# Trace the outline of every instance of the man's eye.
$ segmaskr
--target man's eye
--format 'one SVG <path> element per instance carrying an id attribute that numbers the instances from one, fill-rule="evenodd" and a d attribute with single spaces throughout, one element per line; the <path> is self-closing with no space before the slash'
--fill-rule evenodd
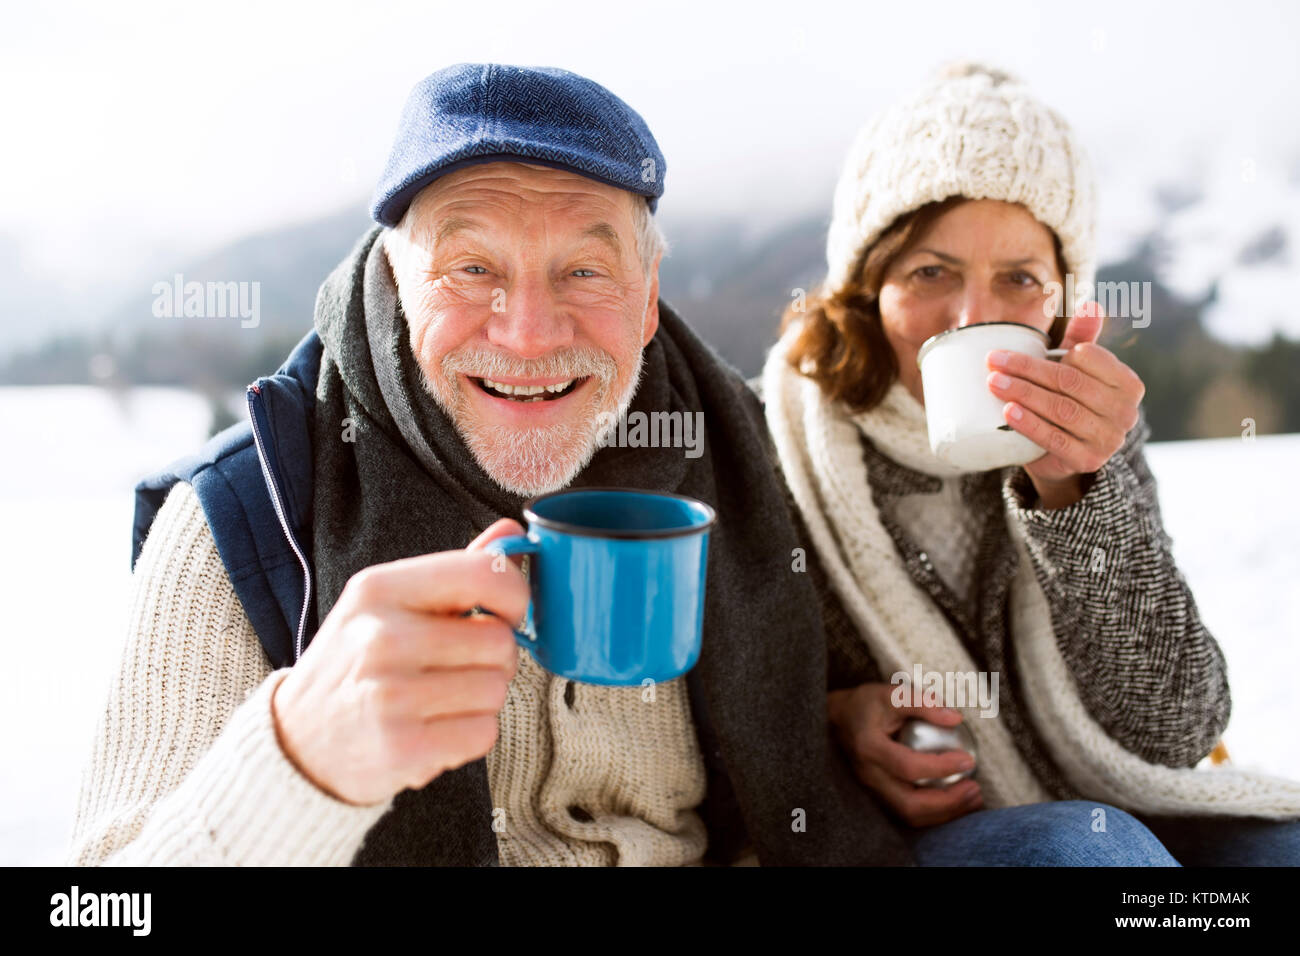
<path id="1" fill-rule="evenodd" d="M 1010 276 L 1015 285 L 1025 288 L 1038 284 L 1038 280 L 1031 274 L 1021 271 L 1017 271 Z"/>
<path id="2" fill-rule="evenodd" d="M 471 274 L 480 275 L 487 274 L 487 270 L 483 267 L 479 265 L 473 265 L 465 267 L 465 271 L 471 272 Z"/>
<path id="3" fill-rule="evenodd" d="M 594 270 L 586 269 L 574 269 L 572 275 L 578 275 L 584 273 L 586 275 L 582 277 L 590 276 L 594 276 L 596 274 Z"/>

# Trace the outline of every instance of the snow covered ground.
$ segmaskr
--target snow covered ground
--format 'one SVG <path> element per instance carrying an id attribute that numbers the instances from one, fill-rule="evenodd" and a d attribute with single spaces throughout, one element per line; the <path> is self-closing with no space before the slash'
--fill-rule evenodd
<path id="1" fill-rule="evenodd" d="M 140 475 L 196 448 L 207 431 L 208 405 L 187 391 L 141 388 L 117 399 L 94 387 L 0 389 L 0 417 L 5 433 L 4 467 L 0 469 L 0 660 L 0 865 L 60 863 L 67 841 L 80 773 L 123 646 L 133 484 Z M 1290 683 L 1300 672 L 1300 506 L 1291 495 L 1300 465 L 1300 434 L 1235 440 L 1170 443 L 1150 447 L 1149 459 L 1159 482 L 1165 520 L 1180 565 L 1191 584 L 1204 619 L 1228 657 L 1234 702 L 1227 743 L 1236 764 L 1300 778 L 1300 738 L 1293 732 L 1300 709 Z"/>

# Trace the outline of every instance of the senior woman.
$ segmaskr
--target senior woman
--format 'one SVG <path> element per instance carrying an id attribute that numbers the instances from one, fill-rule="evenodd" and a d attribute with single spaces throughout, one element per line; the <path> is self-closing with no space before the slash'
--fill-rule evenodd
<path id="1" fill-rule="evenodd" d="M 1120 358 L 1096 342 L 1105 319 L 1094 302 L 1064 300 L 1061 289 L 1091 290 L 1094 270 L 1095 192 L 1087 159 L 1067 124 L 1013 76 L 976 64 L 953 64 L 862 129 L 835 192 L 826 281 L 804 308 L 790 308 L 761 378 L 766 412 L 784 471 L 815 550 L 814 573 L 842 604 L 840 626 L 831 629 L 830 720 L 861 781 L 898 818 L 919 864 L 1224 865 L 1300 862 L 1300 784 L 1229 768 L 1195 769 L 1218 743 L 1231 711 L 1224 659 L 1171 556 L 1143 446 L 1149 433 L 1140 409 L 1145 386 Z M 1059 363 L 1012 352 L 988 353 L 988 388 L 1002 401 L 1006 424 L 1045 450 L 1025 466 L 979 473 L 948 465 L 930 451 L 917 354 L 929 336 L 985 321 L 1035 326 L 1066 353 Z M 968 728 L 976 744 L 976 774 L 944 788 L 913 783 L 970 769 L 966 753 L 921 754 L 894 739 L 908 717 Z M 918 671 L 945 679 L 978 674 L 996 694 L 985 706 L 950 707 L 963 701 L 900 700 L 896 695 Z"/>

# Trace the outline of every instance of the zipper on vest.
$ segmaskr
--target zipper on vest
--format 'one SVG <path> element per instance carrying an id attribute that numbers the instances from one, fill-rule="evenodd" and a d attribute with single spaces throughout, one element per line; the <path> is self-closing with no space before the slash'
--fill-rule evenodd
<path id="1" fill-rule="evenodd" d="M 271 497 L 273 506 L 283 531 L 303 570 L 304 576 L 304 600 L 295 640 L 293 664 L 301 657 L 306 625 L 312 594 L 312 587 L 310 567 L 288 523 L 286 510 L 283 503 L 278 479 L 271 470 L 259 424 L 261 391 L 259 386 L 255 383 L 249 386 L 246 394 L 255 444 L 263 474 Z"/>

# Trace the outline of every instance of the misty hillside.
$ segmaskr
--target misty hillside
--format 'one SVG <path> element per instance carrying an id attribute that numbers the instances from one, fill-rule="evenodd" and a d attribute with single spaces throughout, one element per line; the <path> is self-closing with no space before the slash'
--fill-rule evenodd
<path id="1" fill-rule="evenodd" d="M 1223 177 L 1177 191 L 1164 187 L 1121 196 L 1139 220 L 1124 257 L 1103 263 L 1098 280 L 1151 283 L 1150 324 L 1139 331 L 1123 320 L 1109 322 L 1103 341 L 1144 377 L 1147 413 L 1157 439 L 1239 435 L 1243 418 L 1253 419 L 1259 432 L 1300 431 L 1300 344 L 1278 336 L 1250 346 L 1228 344 L 1209 331 L 1249 320 L 1257 325 L 1300 293 L 1291 258 L 1300 246 L 1300 182 L 1269 184 L 1275 200 L 1266 207 L 1246 207 L 1252 221 L 1220 236 L 1210 227 L 1240 200 L 1236 183 Z M 371 225 L 362 203 L 320 219 L 252 235 L 159 275 L 138 277 L 101 325 L 101 331 L 61 337 L 0 362 L 0 384 L 186 385 L 214 400 L 273 370 L 311 325 L 317 287 Z M 730 362 L 748 377 L 757 373 L 795 289 L 811 290 L 824 274 L 825 215 L 810 215 L 763 230 L 731 218 L 665 219 L 661 224 L 671 248 L 660 269 L 660 293 Z M 153 314 L 154 282 L 171 282 L 177 272 L 189 281 L 257 281 L 260 285 L 260 320 L 255 328 L 242 328 L 239 317 L 158 317 Z"/>

